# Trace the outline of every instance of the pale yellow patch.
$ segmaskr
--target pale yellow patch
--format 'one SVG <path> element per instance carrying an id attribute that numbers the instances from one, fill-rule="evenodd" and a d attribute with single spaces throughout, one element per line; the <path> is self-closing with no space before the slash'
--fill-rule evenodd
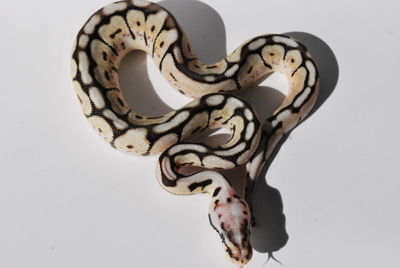
<path id="1" fill-rule="evenodd" d="M 80 104 L 85 115 L 90 115 L 92 111 L 92 107 L 89 96 L 84 92 L 81 86 L 78 81 L 73 81 L 74 90 L 78 98 Z"/>
<path id="2" fill-rule="evenodd" d="M 129 108 L 124 97 L 122 95 L 118 90 L 112 90 L 108 92 L 107 93 L 107 97 L 111 103 L 113 111 L 118 114 L 123 115 L 129 112 Z"/>
<path id="3" fill-rule="evenodd" d="M 150 142 L 146 139 L 147 130 L 143 128 L 138 128 L 140 129 L 132 129 L 128 130 L 125 134 L 115 139 L 115 140 L 114 144 L 117 149 L 142 155 L 146 153 L 150 145 Z"/>
<path id="4" fill-rule="evenodd" d="M 112 142 L 113 138 L 113 132 L 112 128 L 106 120 L 99 116 L 97 116 L 95 115 L 88 118 L 89 121 L 93 127 L 101 137 L 103 137 L 108 143 Z"/>

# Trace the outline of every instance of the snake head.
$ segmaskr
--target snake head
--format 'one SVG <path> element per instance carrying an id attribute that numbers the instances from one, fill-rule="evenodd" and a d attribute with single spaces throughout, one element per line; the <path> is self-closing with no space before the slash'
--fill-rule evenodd
<path id="1" fill-rule="evenodd" d="M 229 259 L 234 263 L 242 265 L 247 263 L 252 258 L 252 248 L 250 244 L 250 238 L 249 234 L 251 217 L 249 208 L 246 202 L 237 195 L 230 195 L 228 196 L 224 195 L 224 197 L 215 197 L 212 201 L 209 210 L 209 219 L 212 226 L 219 234 L 225 247 L 225 251 Z"/>

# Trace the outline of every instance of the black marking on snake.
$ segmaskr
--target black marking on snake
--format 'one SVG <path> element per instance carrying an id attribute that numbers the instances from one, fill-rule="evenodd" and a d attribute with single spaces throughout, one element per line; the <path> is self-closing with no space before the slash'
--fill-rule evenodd
<path id="1" fill-rule="evenodd" d="M 286 44 L 284 47 L 284 53 L 283 60 L 286 60 L 286 57 L 289 50 L 288 51 Z"/>
<path id="2" fill-rule="evenodd" d="M 160 48 L 162 48 L 164 44 L 164 41 L 161 41 L 159 45 Z"/>
<path id="3" fill-rule="evenodd" d="M 233 197 L 237 199 L 241 199 L 239 198 L 241 197 L 236 194 L 234 194 Z"/>
<path id="4" fill-rule="evenodd" d="M 300 65 L 299 65 L 291 75 L 293 77 L 298 70 L 302 67 L 306 65 L 302 64 Z"/>
<path id="5" fill-rule="evenodd" d="M 137 115 L 134 116 L 138 119 L 143 119 L 143 116 L 135 114 Z"/>
<path id="6" fill-rule="evenodd" d="M 171 44 L 167 50 L 162 57 L 159 63 L 159 66 L 158 67 L 161 72 L 162 72 L 162 64 L 164 60 L 168 54 L 171 55 L 173 55 L 172 50 L 172 44 L 174 44 L 176 41 L 175 42 Z M 175 61 L 174 63 L 176 64 Z"/>
<path id="7" fill-rule="evenodd" d="M 301 106 L 299 107 L 295 107 L 291 108 L 292 113 L 295 113 L 296 114 L 300 112 Z"/>
<path id="8" fill-rule="evenodd" d="M 299 107 L 295 107 L 292 105 L 291 104 L 292 109 L 291 109 L 293 113 L 299 113 L 304 103 L 308 102 L 312 95 L 313 95 L 313 91 L 315 90 L 315 86 L 309 88 L 312 90 L 310 92 L 302 103 Z M 293 103 L 298 99 L 307 88 L 308 87 L 304 86 L 303 90 L 295 96 Z M 300 123 L 301 119 L 301 117 L 299 120 Z"/>
<path id="9" fill-rule="evenodd" d="M 264 59 L 264 57 L 260 57 L 262 60 L 264 64 L 264 66 L 265 66 L 270 69 L 273 69 L 272 66 L 267 63 L 266 62 Z"/>
<path id="10" fill-rule="evenodd" d="M 121 46 L 125 51 L 126 47 L 124 42 L 121 42 Z"/>
<path id="11" fill-rule="evenodd" d="M 229 203 L 233 202 L 231 201 L 233 200 L 229 197 L 225 200 Z"/>
<path id="12" fill-rule="evenodd" d="M 146 32 L 145 33 L 144 31 L 143 36 L 145 43 L 145 45 L 148 46 L 148 44 Z"/>
<path id="13" fill-rule="evenodd" d="M 226 230 L 224 222 L 222 222 L 221 224 L 221 228 L 223 231 L 227 231 Z"/>
<path id="14" fill-rule="evenodd" d="M 252 72 L 253 66 L 252 66 L 248 69 L 247 74 L 250 74 Z"/>
<path id="15" fill-rule="evenodd" d="M 152 50 L 152 57 L 154 57 L 155 47 L 156 47 L 155 45 L 157 42 L 158 38 L 162 32 L 164 28 L 165 29 L 166 28 L 165 23 L 165 21 L 162 27 L 159 31 L 154 39 Z"/>
<path id="16" fill-rule="evenodd" d="M 221 187 L 217 187 L 214 191 L 213 195 L 212 196 L 212 197 L 216 197 L 220 191 L 221 189 Z"/>
<path id="17" fill-rule="evenodd" d="M 181 94 L 186 95 L 185 92 L 179 89 L 180 90 L 178 90 Z"/>
<path id="18" fill-rule="evenodd" d="M 165 117 L 163 116 L 156 116 L 152 117 L 147 117 L 147 119 L 159 119 Z"/>
<path id="19" fill-rule="evenodd" d="M 135 146 L 131 145 L 128 145 L 126 147 L 129 149 L 131 149 Z"/>
<path id="20" fill-rule="evenodd" d="M 180 179 L 178 178 L 174 180 L 170 180 L 164 175 L 162 175 L 162 184 L 168 187 L 175 187 L 177 185 L 177 181 Z M 161 162 L 160 165 L 161 167 Z"/>
<path id="21" fill-rule="evenodd" d="M 105 78 L 109 81 L 110 81 L 110 77 L 108 71 L 106 71 L 104 72 Z"/>
<path id="22" fill-rule="evenodd" d="M 246 220 L 244 220 L 244 222 L 242 226 L 241 225 L 241 230 L 240 230 L 243 235 L 242 241 L 241 242 L 242 246 L 245 246 L 245 243 L 247 238 L 249 234 L 249 232 L 247 230 L 248 221 Z M 246 213 L 247 215 L 247 212 Z"/>
<path id="23" fill-rule="evenodd" d="M 214 69 L 218 67 L 217 65 L 213 65 L 211 66 L 207 66 L 206 69 Z"/>
<path id="24" fill-rule="evenodd" d="M 233 252 L 232 251 L 227 245 L 225 241 L 222 242 L 224 243 L 226 247 L 226 251 L 232 259 L 233 257 L 234 259 Z M 235 257 L 236 260 L 238 258 L 236 257 Z"/>
<path id="25" fill-rule="evenodd" d="M 124 106 L 124 104 L 122 100 L 118 97 L 117 98 L 118 103 L 119 101 L 120 106 Z"/>
<path id="26" fill-rule="evenodd" d="M 199 69 L 201 67 L 197 64 L 194 64 L 195 67 Z"/>
<path id="27" fill-rule="evenodd" d="M 136 38 L 136 37 L 127 21 L 125 16 L 122 16 L 126 25 L 127 25 L 127 27 L 131 35 L 133 40 L 137 39 Z"/>
<path id="28" fill-rule="evenodd" d="M 192 183 L 192 184 L 188 186 L 189 190 L 192 192 L 199 187 L 201 187 L 202 192 L 203 191 L 205 187 L 211 184 L 212 184 L 212 179 L 208 179 L 198 183 Z"/>
<path id="29" fill-rule="evenodd" d="M 102 52 L 103 60 L 106 61 L 107 61 L 107 53 L 106 52 Z"/>
<path id="30" fill-rule="evenodd" d="M 192 134 L 193 134 L 198 131 L 203 127 L 199 126 L 198 127 L 194 129 L 191 133 Z"/>
<path id="31" fill-rule="evenodd" d="M 181 163 L 181 165 L 192 165 L 195 163 L 193 162 L 184 162 L 186 163 Z"/>
<path id="32" fill-rule="evenodd" d="M 121 32 L 122 31 L 120 28 L 118 29 L 113 33 L 109 35 L 110 38 L 114 38 L 117 34 Z"/>
<path id="33" fill-rule="evenodd" d="M 208 216 L 210 224 L 214 230 L 218 233 L 219 233 L 215 226 L 213 224 L 211 220 L 211 216 L 208 212 Z"/>
<path id="34" fill-rule="evenodd" d="M 99 36 L 96 38 L 101 41 L 103 43 L 113 52 L 115 56 L 118 56 L 119 54 L 115 48 L 110 45 Z"/>
<path id="35" fill-rule="evenodd" d="M 219 235 L 222 240 L 223 244 L 228 248 L 228 247 L 225 241 L 225 238 L 222 233 L 220 233 L 218 229 L 214 226 L 211 220 L 211 216 L 209 213 L 208 216 L 210 224 L 212 227 Z"/>
<path id="36" fill-rule="evenodd" d="M 154 24 L 151 28 L 151 32 L 154 32 L 155 28 L 155 26 Z"/>
<path id="37" fill-rule="evenodd" d="M 174 75 L 170 72 L 170 74 L 171 78 L 175 81 L 177 81 L 177 80 Z"/>
<path id="38" fill-rule="evenodd" d="M 114 71 L 118 73 L 118 69 L 114 66 L 113 66 L 110 68 Z"/>
<path id="39" fill-rule="evenodd" d="M 214 121 L 218 121 L 222 119 L 224 117 L 220 116 L 215 118 L 214 117 Z"/>
<path id="40" fill-rule="evenodd" d="M 232 78 L 234 81 L 238 90 L 241 89 L 240 82 L 239 84 L 238 77 L 238 73 L 240 72 L 236 71 Z M 241 66 L 240 65 L 238 70 L 240 70 Z"/>
<path id="41" fill-rule="evenodd" d="M 239 108 L 240 109 L 236 109 L 234 113 L 227 119 L 222 123 L 224 125 L 228 123 L 233 117 L 237 115 L 236 111 L 237 113 L 237 110 L 241 109 Z"/>

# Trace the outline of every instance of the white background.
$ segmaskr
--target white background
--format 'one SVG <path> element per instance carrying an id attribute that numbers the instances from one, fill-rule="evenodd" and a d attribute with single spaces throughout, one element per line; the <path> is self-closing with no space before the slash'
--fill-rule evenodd
<path id="1" fill-rule="evenodd" d="M 400 229 L 399 203 L 400 177 L 399 75 L 400 57 L 400 5 L 397 0 L 365 1 L 322 1 L 318 0 L 284 1 L 255 0 L 243 1 L 208 0 L 200 2 L 189 0 L 168 0 L 162 2 L 178 19 L 188 34 L 200 58 L 207 62 L 219 60 L 249 38 L 265 33 L 287 33 L 306 43 L 316 57 L 322 80 L 319 107 L 312 116 L 292 132 L 277 154 L 265 177 L 261 177 L 256 193 L 256 213 L 259 217 L 252 239 L 256 251 L 249 267 L 282 267 L 273 260 L 264 266 L 269 249 L 287 267 L 364 267 L 399 267 Z M 0 268 L 41 267 L 101 268 L 106 267 L 234 267 L 225 257 L 219 237 L 207 223 L 208 197 L 203 195 L 181 197 L 169 194 L 158 185 L 154 173 L 156 157 L 134 157 L 115 151 L 97 136 L 86 121 L 73 93 L 70 76 L 69 58 L 74 36 L 87 18 L 96 10 L 109 2 L 105 0 L 35 1 L 21 0 L 2 2 L 0 21 L 1 84 L 0 101 Z M 124 60 L 121 72 L 121 84 L 129 100 L 140 111 L 152 115 L 182 106 L 190 100 L 176 93 L 163 79 L 152 62 L 141 54 Z M 265 90 L 267 85 L 284 90 L 277 75 L 262 86 L 242 95 L 251 100 L 264 118 L 283 95 L 276 90 Z"/>

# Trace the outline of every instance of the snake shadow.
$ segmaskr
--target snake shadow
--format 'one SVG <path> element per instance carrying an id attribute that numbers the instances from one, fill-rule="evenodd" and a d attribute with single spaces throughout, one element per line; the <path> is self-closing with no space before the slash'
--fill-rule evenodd
<path id="1" fill-rule="evenodd" d="M 216 10 L 204 3 L 194 0 L 166 0 L 157 3 L 170 11 L 176 18 L 187 35 L 199 59 L 206 63 L 212 63 L 227 56 L 225 26 L 221 17 Z M 280 142 L 267 162 L 258 178 L 251 196 L 252 209 L 256 220 L 256 226 L 252 229 L 251 240 L 254 250 L 263 253 L 271 253 L 277 251 L 286 245 L 289 238 L 286 228 L 286 219 L 282 196 L 279 190 L 269 185 L 266 179 L 267 172 L 280 149 L 290 134 L 289 132 Z M 128 104 L 136 110 L 147 115 L 155 115 L 164 114 L 173 110 L 158 95 L 151 83 L 147 71 L 147 54 L 134 52 L 127 55 L 121 63 L 120 74 L 121 87 Z M 314 35 L 303 32 L 289 32 L 285 34 L 296 39 L 305 45 L 310 51 L 314 58 L 320 74 L 320 94 L 313 109 L 303 122 L 318 110 L 334 91 L 339 77 L 339 66 L 332 49 L 321 39 Z M 261 120 L 267 119 L 282 102 L 285 97 L 279 90 L 273 88 L 260 85 L 236 94 L 246 100 L 255 108 Z M 245 188 L 244 167 L 239 167 L 232 170 L 228 170 L 223 172 L 239 193 L 243 193 Z M 219 144 L 227 140 L 227 134 L 212 135 L 212 140 Z"/>
<path id="2" fill-rule="evenodd" d="M 271 253 L 277 251 L 286 245 L 289 238 L 286 228 L 286 217 L 283 211 L 283 201 L 279 190 L 269 185 L 266 178 L 266 175 L 273 161 L 283 145 L 294 129 L 281 140 L 274 150 L 263 169 L 255 185 L 251 198 L 252 206 L 256 224 L 252 232 L 251 241 L 255 250 L 265 253 Z M 309 50 L 314 59 L 319 71 L 320 79 L 320 90 L 318 98 L 312 110 L 303 122 L 312 116 L 325 102 L 331 95 L 335 89 L 339 78 L 339 66 L 333 50 L 323 40 L 316 36 L 309 33 L 301 32 L 289 32 L 284 34 L 292 37 L 305 45 Z M 260 104 L 255 104 L 256 109 Z M 260 99 L 256 101 L 263 103 Z"/>

